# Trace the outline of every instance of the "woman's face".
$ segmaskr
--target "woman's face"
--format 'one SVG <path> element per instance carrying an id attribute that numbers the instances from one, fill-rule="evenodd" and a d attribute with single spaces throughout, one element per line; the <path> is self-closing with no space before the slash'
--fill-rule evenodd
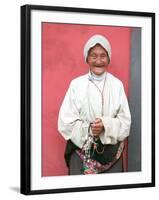
<path id="1" fill-rule="evenodd" d="M 101 75 L 105 72 L 106 68 L 109 64 L 109 59 L 108 55 L 106 51 L 101 45 L 98 44 L 96 45 L 90 49 L 88 53 L 87 62 L 89 66 L 91 71 L 95 74 L 97 75 Z"/>

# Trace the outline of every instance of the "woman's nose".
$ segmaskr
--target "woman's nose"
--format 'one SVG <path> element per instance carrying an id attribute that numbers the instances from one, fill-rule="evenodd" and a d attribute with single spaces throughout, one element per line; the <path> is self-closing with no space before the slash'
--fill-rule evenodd
<path id="1" fill-rule="evenodd" d="M 102 62 L 101 58 L 99 56 L 96 60 L 96 64 L 99 64 L 99 66 Z"/>

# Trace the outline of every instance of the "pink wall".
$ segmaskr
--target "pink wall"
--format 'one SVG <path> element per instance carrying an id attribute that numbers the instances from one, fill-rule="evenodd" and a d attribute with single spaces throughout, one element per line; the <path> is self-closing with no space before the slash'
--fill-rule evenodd
<path id="1" fill-rule="evenodd" d="M 118 77 L 123 82 L 125 89 L 128 95 L 129 72 L 130 62 L 130 45 L 131 29 L 128 27 L 95 26 L 65 24 L 43 23 L 42 26 L 42 176 L 52 176 L 67 175 L 67 169 L 64 160 L 64 151 L 66 143 L 57 130 L 57 121 L 59 109 L 67 89 L 71 80 L 79 75 L 87 73 L 89 67 L 84 63 L 83 50 L 83 46 L 90 36 L 97 34 L 103 34 L 110 40 L 112 48 L 112 60 L 109 69 L 109 71 Z"/>

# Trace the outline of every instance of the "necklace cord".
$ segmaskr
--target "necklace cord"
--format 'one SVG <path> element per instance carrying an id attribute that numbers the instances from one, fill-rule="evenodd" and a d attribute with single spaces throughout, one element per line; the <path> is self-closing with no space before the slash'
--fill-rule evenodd
<path id="1" fill-rule="evenodd" d="M 100 93 L 101 94 L 102 102 L 102 117 L 104 113 L 103 111 L 104 105 L 104 95 L 103 95 L 106 81 L 106 74 L 105 76 L 104 82 L 103 86 L 102 91 L 100 89 L 97 85 L 93 80 L 93 76 L 92 78 L 89 78 L 90 82 L 94 84 L 94 85 Z"/>

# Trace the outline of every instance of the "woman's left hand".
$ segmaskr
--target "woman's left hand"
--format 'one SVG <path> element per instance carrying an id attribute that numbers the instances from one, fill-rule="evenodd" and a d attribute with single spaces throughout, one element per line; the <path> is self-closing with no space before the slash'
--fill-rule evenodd
<path id="1" fill-rule="evenodd" d="M 104 128 L 102 120 L 100 118 L 96 118 L 95 120 L 91 125 L 91 129 L 94 136 L 97 137 L 104 131 Z"/>

